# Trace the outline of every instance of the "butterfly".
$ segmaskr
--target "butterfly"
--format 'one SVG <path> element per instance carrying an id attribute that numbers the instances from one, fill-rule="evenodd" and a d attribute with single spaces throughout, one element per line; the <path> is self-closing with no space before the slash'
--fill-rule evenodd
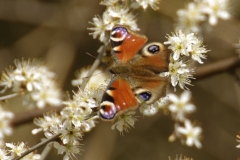
<path id="1" fill-rule="evenodd" d="M 169 59 L 170 53 L 166 46 L 161 43 L 157 42 L 151 43 L 144 46 L 147 41 L 147 37 L 143 35 L 138 34 L 132 31 L 126 26 L 118 25 L 112 28 L 110 39 L 111 44 L 112 48 L 112 55 L 114 59 L 114 64 L 108 71 L 113 74 L 113 76 L 103 95 L 100 106 L 99 114 L 102 119 L 108 121 L 113 121 L 117 117 L 122 114 L 130 110 L 134 110 L 142 103 L 151 104 L 160 98 L 166 96 L 166 88 L 169 82 L 168 78 L 159 76 L 160 73 L 168 71 Z M 142 48 L 141 52 L 137 52 Z"/>

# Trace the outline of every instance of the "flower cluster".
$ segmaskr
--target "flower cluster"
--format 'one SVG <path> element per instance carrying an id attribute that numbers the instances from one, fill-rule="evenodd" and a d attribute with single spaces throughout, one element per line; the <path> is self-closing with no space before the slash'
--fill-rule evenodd
<path id="1" fill-rule="evenodd" d="M 12 133 L 12 129 L 10 125 L 11 120 L 14 118 L 14 114 L 12 112 L 8 111 L 5 110 L 1 104 L 0 107 L 0 141 L 2 144 L 5 135 L 11 135 Z"/>
<path id="2" fill-rule="evenodd" d="M 191 123 L 191 121 L 186 116 L 192 113 L 196 110 L 196 106 L 194 104 L 190 103 L 191 96 L 191 92 L 187 90 L 186 89 L 179 97 L 175 94 L 171 93 L 169 94 L 165 97 L 151 105 L 147 105 L 141 106 L 140 111 L 144 115 L 150 116 L 155 114 L 160 110 L 161 110 L 165 113 L 169 114 L 170 113 L 172 117 L 175 122 L 175 128 L 172 135 L 169 137 L 169 141 L 173 141 L 177 138 L 178 138 L 188 146 L 196 146 L 197 148 L 201 148 L 201 144 L 199 140 L 201 136 L 201 132 L 202 130 L 201 128 L 196 126 L 194 128 Z"/>
<path id="3" fill-rule="evenodd" d="M 105 88 L 106 86 L 106 79 L 110 79 L 107 77 L 109 77 L 108 73 L 104 72 L 103 71 L 103 70 L 99 68 L 95 69 L 91 77 L 87 77 L 87 75 L 90 69 L 90 67 L 85 67 L 83 68 L 82 68 L 75 73 L 76 79 L 72 80 L 72 85 L 75 86 L 81 86 L 83 84 L 83 80 L 87 78 L 89 78 L 89 82 L 88 80 L 86 91 L 88 89 L 98 90 L 98 88 Z"/>
<path id="4" fill-rule="evenodd" d="M 200 40 L 196 37 L 194 33 L 186 34 L 185 34 L 180 30 L 176 33 L 172 33 L 172 36 L 168 35 L 167 37 L 168 39 L 169 40 L 163 43 L 169 45 L 168 49 L 170 49 L 171 53 L 170 57 L 169 70 L 168 72 L 162 73 L 159 75 L 164 76 L 170 76 L 171 78 L 171 82 L 173 87 L 176 87 L 177 83 L 182 89 L 187 89 L 186 85 L 184 84 L 190 85 L 191 83 L 190 79 L 193 79 L 192 73 L 194 73 L 193 64 L 195 60 L 201 64 L 203 63 L 202 59 L 206 59 L 206 54 L 208 51 L 202 43 L 202 40 Z"/>
<path id="5" fill-rule="evenodd" d="M 149 105 L 145 104 L 142 104 L 139 109 L 140 110 L 140 114 L 141 113 L 145 116 L 152 116 L 156 114 L 160 110 L 166 111 L 166 109 L 168 102 L 168 98 L 167 96 L 162 98 L 161 98 L 154 103 Z"/>
<path id="6" fill-rule="evenodd" d="M 192 160 L 194 159 L 181 155 L 176 155 L 176 158 L 174 160 Z M 169 160 L 172 160 L 170 157 L 169 156 Z"/>
<path id="7" fill-rule="evenodd" d="M 81 140 L 84 132 L 88 132 L 95 126 L 96 120 L 98 116 L 95 110 L 99 104 L 99 94 L 103 94 L 101 90 L 92 90 L 94 89 L 83 90 L 79 89 L 78 93 L 74 93 L 73 99 L 68 97 L 68 100 L 63 103 L 67 106 L 58 114 L 55 112 L 50 112 L 43 115 L 45 116 L 38 118 L 34 118 L 34 122 L 39 128 L 34 129 L 32 132 L 34 134 L 43 131 L 45 135 L 48 139 L 57 134 L 61 134 L 59 138 L 55 141 L 53 146 L 58 150 L 58 154 L 65 154 L 64 159 L 68 159 L 73 157 L 77 154 L 80 154 L 81 150 L 81 145 L 79 141 Z"/>
<path id="8" fill-rule="evenodd" d="M 118 119 L 116 123 L 112 125 L 112 129 L 115 129 L 115 126 L 117 130 L 118 130 L 122 135 L 124 130 L 125 131 L 127 132 L 132 126 L 133 128 L 136 120 L 137 120 L 133 115 L 137 112 L 133 111 L 130 111 L 118 117 Z"/>
<path id="9" fill-rule="evenodd" d="M 237 142 L 239 142 L 240 143 L 240 135 L 237 135 L 236 138 L 237 138 Z M 240 148 L 240 144 L 239 143 L 236 147 L 239 148 Z"/>
<path id="10" fill-rule="evenodd" d="M 100 2 L 100 4 L 106 6 L 106 9 L 102 15 L 102 16 L 97 15 L 93 18 L 93 22 L 90 22 L 94 27 L 87 28 L 93 32 L 89 34 L 92 35 L 94 39 L 99 38 L 99 39 L 104 45 L 99 48 L 98 52 L 101 53 L 105 53 L 104 47 L 108 47 L 109 44 L 110 32 L 115 25 L 123 25 L 128 26 L 131 30 L 135 31 L 140 30 L 137 25 L 136 20 L 136 15 L 133 14 L 133 10 L 139 7 L 140 6 L 144 9 L 145 9 L 149 6 L 150 6 L 155 10 L 156 10 L 160 7 L 158 7 L 160 0 L 138 0 L 134 1 L 114 0 L 104 0 Z"/>
<path id="11" fill-rule="evenodd" d="M 7 89 L 12 88 L 12 92 L 22 95 L 24 95 L 24 104 L 26 104 L 30 106 L 37 106 L 38 108 L 42 108 L 46 106 L 47 105 L 58 106 L 61 102 L 61 93 L 59 88 L 55 80 L 55 75 L 54 73 L 49 71 L 47 67 L 43 65 L 43 63 L 39 61 L 34 59 L 33 60 L 29 59 L 27 60 L 21 59 L 23 60 L 16 60 L 14 61 L 15 65 L 15 67 L 11 66 L 3 71 L 0 82 L 0 86 L 5 87 L 2 91 L 3 94 Z"/>
<path id="12" fill-rule="evenodd" d="M 94 21 L 89 23 L 95 26 L 88 29 L 93 31 L 93 32 L 89 34 L 93 35 L 93 37 L 94 39 L 98 37 L 99 37 L 99 40 L 105 44 L 106 44 L 109 42 L 110 34 L 111 29 L 116 25 L 126 25 L 130 27 L 133 31 L 139 30 L 136 23 L 136 17 L 132 12 L 131 7 L 130 9 L 129 5 L 124 4 L 128 2 L 124 2 L 114 1 L 108 2 L 110 1 L 100 3 L 106 6 L 106 9 L 102 16 L 102 18 L 98 15 L 92 19 Z"/>
<path id="13" fill-rule="evenodd" d="M 201 127 L 194 127 L 189 119 L 187 119 L 186 115 L 191 113 L 195 111 L 196 109 L 195 105 L 189 102 L 191 98 L 191 92 L 189 91 L 184 91 L 179 98 L 174 94 L 168 94 L 170 104 L 168 105 L 168 109 L 172 116 L 172 117 L 176 124 L 175 125 L 175 129 L 173 133 L 169 138 L 170 141 L 174 141 L 177 138 L 181 139 L 187 146 L 196 146 L 197 148 L 201 148 L 201 144 L 199 140 L 200 139 L 202 130 Z M 181 125 L 184 124 L 184 126 Z"/>
<path id="14" fill-rule="evenodd" d="M 21 156 L 21 154 L 25 152 L 28 148 L 24 142 L 23 142 L 16 144 L 10 143 L 6 143 L 6 146 L 0 148 L 0 159 L 3 160 L 7 160 L 16 158 L 17 156 Z M 32 152 L 30 153 L 23 158 L 20 159 L 23 160 L 40 160 L 41 158 L 41 156 L 40 155 L 35 153 L 36 152 Z"/>
<path id="15" fill-rule="evenodd" d="M 240 56 L 240 41 L 239 39 L 239 43 L 237 43 L 233 45 L 236 49 L 236 53 Z"/>
<path id="16" fill-rule="evenodd" d="M 176 26 L 177 31 L 178 30 L 180 29 L 185 31 L 186 32 L 199 32 L 201 29 L 201 24 L 205 21 L 209 20 L 208 21 L 210 25 L 216 25 L 218 22 L 218 18 L 224 19 L 225 20 L 230 18 L 230 15 L 228 11 L 228 0 L 195 0 L 195 1 L 188 4 L 186 9 L 181 9 L 177 11 L 178 18 L 178 22 Z"/>
<path id="17" fill-rule="evenodd" d="M 142 7 L 144 8 L 142 9 L 145 9 L 149 6 L 151 6 L 152 9 L 157 10 L 159 9 L 159 6 L 160 0 L 136 0 L 137 3 Z"/>

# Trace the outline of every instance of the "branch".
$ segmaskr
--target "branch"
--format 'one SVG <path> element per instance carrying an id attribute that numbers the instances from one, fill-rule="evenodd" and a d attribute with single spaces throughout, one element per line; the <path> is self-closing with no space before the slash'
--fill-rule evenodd
<path id="1" fill-rule="evenodd" d="M 13 98 L 20 95 L 18 94 L 20 93 L 14 93 L 9 95 L 3 96 L 0 97 L 0 101 L 9 99 Z"/>
<path id="2" fill-rule="evenodd" d="M 61 134 L 62 133 L 59 133 L 46 140 L 41 142 L 40 143 L 36 145 L 31 148 L 28 149 L 19 156 L 13 159 L 14 160 L 19 160 L 23 157 L 37 149 L 42 146 L 57 139 Z"/>
<path id="3" fill-rule="evenodd" d="M 43 109 L 35 110 L 27 111 L 26 113 L 26 111 L 22 113 L 15 114 L 15 118 L 12 120 L 11 124 L 14 126 L 16 126 L 30 122 L 32 122 L 35 117 L 40 117 L 44 115 L 42 114 L 51 110 L 54 110 L 59 113 L 65 106 L 61 105 L 63 106 L 55 107 L 48 107 Z"/>
<path id="4" fill-rule="evenodd" d="M 224 72 L 233 70 L 240 66 L 240 60 L 238 56 L 233 56 L 235 57 L 231 57 L 227 58 L 214 62 L 207 64 L 205 64 L 196 68 L 196 73 L 194 76 L 197 80 L 213 76 L 214 75 L 219 74 Z M 17 126 L 25 123 L 32 122 L 32 121 L 35 117 L 39 117 L 43 115 L 43 113 L 44 113 L 51 110 L 56 110 L 56 112 L 60 112 L 64 107 L 65 106 L 58 106 L 60 107 L 55 107 L 47 108 L 39 110 L 34 110 L 22 113 L 16 114 L 15 117 L 12 122 L 12 125 Z M 100 62 L 99 58 L 101 58 L 99 55 L 98 57 L 94 63 L 95 63 L 94 67 L 90 68 L 94 70 L 95 68 Z M 93 72 L 89 72 L 89 75 L 93 74 L 91 73 Z M 85 85 L 87 82 L 86 80 Z"/>
<path id="5" fill-rule="evenodd" d="M 224 72 L 233 70 L 239 67 L 240 67 L 240 58 L 237 56 L 232 56 L 234 57 L 225 58 L 221 60 L 207 64 L 205 64 L 202 66 L 197 67 L 195 71 L 197 73 L 193 76 L 197 79 L 201 79 L 213 76 L 214 75 Z"/>
<path id="6" fill-rule="evenodd" d="M 91 76 L 95 70 L 101 62 L 102 57 L 105 52 L 106 48 L 106 47 L 105 45 L 101 53 L 99 53 L 97 58 L 94 62 L 89 71 L 86 77 L 83 81 L 82 86 L 81 84 L 81 89 L 84 89 Z"/>

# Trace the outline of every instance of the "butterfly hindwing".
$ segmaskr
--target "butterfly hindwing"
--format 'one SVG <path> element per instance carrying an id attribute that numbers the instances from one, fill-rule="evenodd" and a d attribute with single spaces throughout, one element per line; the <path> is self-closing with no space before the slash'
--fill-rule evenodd
<path id="1" fill-rule="evenodd" d="M 111 38 L 111 43 L 114 57 L 122 63 L 125 63 L 132 59 L 143 46 L 146 42 L 147 41 L 147 37 L 133 32 L 126 27 L 124 26 L 115 26 L 112 30 L 110 40 Z"/>
<path id="2" fill-rule="evenodd" d="M 157 74 L 161 73 L 162 72 L 168 71 L 169 59 L 170 53 L 168 49 L 164 44 L 157 42 L 152 42 L 154 43 L 150 43 L 143 47 L 141 54 L 139 54 L 135 61 L 134 61 L 132 65 L 138 66 L 142 66 L 141 67 L 149 70 Z"/>
<path id="3" fill-rule="evenodd" d="M 132 91 L 130 84 L 126 80 L 119 78 L 115 78 L 110 84 L 105 92 L 103 96 L 101 105 L 100 106 L 100 112 L 99 112 L 102 119 L 106 119 L 110 120 L 115 118 L 117 113 L 118 114 L 119 114 L 126 111 L 130 109 L 134 109 L 136 108 L 138 104 L 136 99 Z"/>
<path id="4" fill-rule="evenodd" d="M 158 76 L 152 77 L 146 77 L 140 76 L 142 77 L 132 77 L 131 80 L 136 82 L 137 81 L 139 83 L 135 83 L 132 85 L 132 89 L 134 93 L 139 99 L 140 101 L 145 103 L 147 104 L 151 104 L 153 103 L 160 98 L 166 96 L 166 89 L 168 82 L 168 78 Z"/>

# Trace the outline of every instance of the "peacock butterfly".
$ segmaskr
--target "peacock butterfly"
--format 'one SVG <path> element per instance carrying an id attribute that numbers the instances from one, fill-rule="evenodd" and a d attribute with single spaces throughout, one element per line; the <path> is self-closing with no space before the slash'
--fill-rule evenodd
<path id="1" fill-rule="evenodd" d="M 114 75 L 105 92 L 104 92 L 102 100 L 100 106 L 99 114 L 101 119 L 105 120 L 110 121 L 114 120 L 117 116 L 122 114 L 127 111 L 136 109 L 140 103 L 152 104 L 161 97 L 165 96 L 166 92 L 166 88 L 169 81 L 167 77 L 161 77 L 158 75 L 162 72 L 168 71 L 169 59 L 169 51 L 162 43 L 156 42 L 148 44 L 144 47 L 140 53 L 138 52 L 143 46 L 147 41 L 147 37 L 143 35 L 138 34 L 130 30 L 128 27 L 119 25 L 112 29 L 110 38 L 112 49 L 112 55 L 114 59 L 114 63 L 112 67 L 108 70 Z"/>

